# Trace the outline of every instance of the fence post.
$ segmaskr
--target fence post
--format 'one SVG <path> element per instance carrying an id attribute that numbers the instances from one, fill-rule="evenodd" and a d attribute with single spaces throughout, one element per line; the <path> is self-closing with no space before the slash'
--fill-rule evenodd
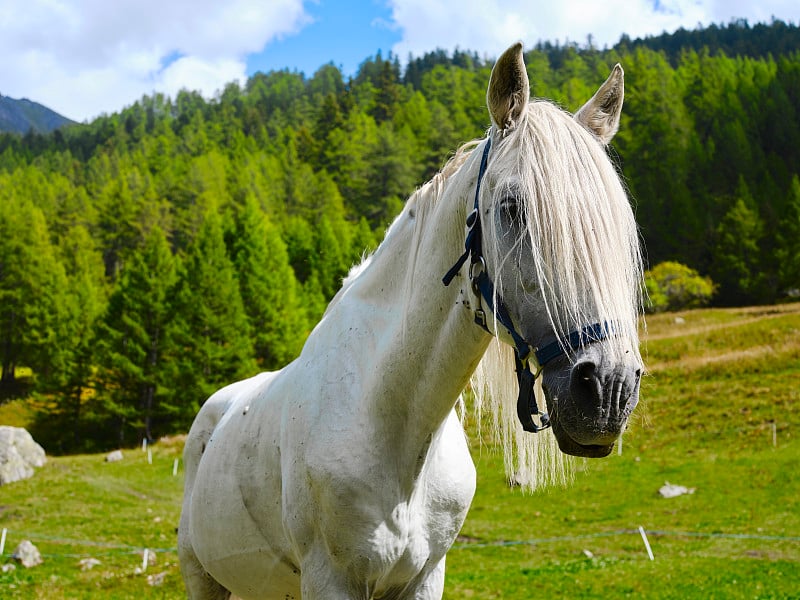
<path id="1" fill-rule="evenodd" d="M 654 560 L 654 556 L 651 549 L 649 542 L 644 529 L 642 526 L 639 526 L 639 531 L 642 538 L 648 554 L 650 560 L 652 561 Z"/>

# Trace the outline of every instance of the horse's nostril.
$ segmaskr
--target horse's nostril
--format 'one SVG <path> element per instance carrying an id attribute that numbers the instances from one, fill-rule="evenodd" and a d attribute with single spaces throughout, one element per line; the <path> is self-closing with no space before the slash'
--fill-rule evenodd
<path id="1" fill-rule="evenodd" d="M 595 406 L 600 403 L 600 389 L 597 371 L 597 366 L 594 362 L 588 361 L 579 363 L 575 366 L 572 375 L 572 383 L 571 387 L 572 395 L 579 405 L 586 407 Z"/>
<path id="2" fill-rule="evenodd" d="M 595 377 L 596 367 L 595 363 L 589 362 L 585 362 L 576 366 L 576 378 L 581 381 L 589 382 Z"/>

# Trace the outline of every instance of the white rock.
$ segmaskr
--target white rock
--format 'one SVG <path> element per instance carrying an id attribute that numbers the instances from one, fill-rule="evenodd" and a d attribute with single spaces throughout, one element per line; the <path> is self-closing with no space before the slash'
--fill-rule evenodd
<path id="1" fill-rule="evenodd" d="M 34 468 L 43 466 L 46 461 L 45 452 L 41 446 L 35 442 L 30 434 L 23 428 L 0 426 L 0 485 L 6 484 L 32 477 L 34 473 Z"/>
<path id="2" fill-rule="evenodd" d="M 147 576 L 147 583 L 151 586 L 160 586 L 163 584 L 166 577 L 168 573 L 166 572 L 160 572 L 160 573 Z"/>
<path id="3" fill-rule="evenodd" d="M 79 565 L 82 571 L 90 570 L 96 566 L 100 565 L 102 563 L 98 559 L 90 557 L 91 558 L 84 558 L 79 561 Z"/>
<path id="4" fill-rule="evenodd" d="M 665 484 L 659 489 L 659 493 L 662 497 L 667 498 L 671 498 L 687 494 L 693 494 L 696 488 L 688 488 L 684 486 L 680 485 L 670 484 L 669 482 L 665 482 Z"/>
<path id="5" fill-rule="evenodd" d="M 11 557 L 16 560 L 25 567 L 28 568 L 39 565 L 43 562 L 41 555 L 37 547 L 33 543 L 28 540 L 23 540 L 17 547 Z"/>
<path id="6" fill-rule="evenodd" d="M 105 462 L 117 462 L 123 460 L 123 455 L 121 450 L 115 450 L 108 453 L 105 457 Z"/>

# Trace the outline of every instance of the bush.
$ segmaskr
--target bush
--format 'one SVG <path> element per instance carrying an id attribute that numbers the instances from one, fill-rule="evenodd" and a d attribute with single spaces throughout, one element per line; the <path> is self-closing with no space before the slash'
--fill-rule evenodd
<path id="1" fill-rule="evenodd" d="M 646 294 L 645 307 L 648 312 L 655 312 L 674 311 L 705 306 L 709 303 L 716 290 L 716 286 L 709 277 L 701 276 L 697 271 L 677 262 L 663 262 L 645 273 L 645 282 Z"/>

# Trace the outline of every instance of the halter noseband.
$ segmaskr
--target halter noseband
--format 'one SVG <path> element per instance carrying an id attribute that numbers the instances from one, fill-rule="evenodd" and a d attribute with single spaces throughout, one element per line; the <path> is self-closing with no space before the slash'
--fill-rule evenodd
<path id="1" fill-rule="evenodd" d="M 475 312 L 475 322 L 487 332 L 492 333 L 488 327 L 487 316 L 480 303 L 482 298 L 495 320 L 505 328 L 513 340 L 516 370 L 519 387 L 517 414 L 524 430 L 535 433 L 551 426 L 550 418 L 547 412 L 539 410 L 534 389 L 535 382 L 547 364 L 565 354 L 568 348 L 574 351 L 587 344 L 601 341 L 609 335 L 612 327 L 607 323 L 596 323 L 572 332 L 562 339 L 557 339 L 540 348 L 531 346 L 516 329 L 507 308 L 495 288 L 487 272 L 482 250 L 482 230 L 479 207 L 479 198 L 482 179 L 486 171 L 492 138 L 488 136 L 482 156 L 476 186 L 474 207 L 467 217 L 466 222 L 468 228 L 465 243 L 465 251 L 442 279 L 444 285 L 448 286 L 467 260 L 470 259 L 469 274 L 473 291 L 478 298 L 478 307 Z M 531 371 L 530 364 L 531 353 L 536 360 L 537 368 L 535 373 Z M 538 424 L 533 420 L 534 415 L 539 418 Z"/>

